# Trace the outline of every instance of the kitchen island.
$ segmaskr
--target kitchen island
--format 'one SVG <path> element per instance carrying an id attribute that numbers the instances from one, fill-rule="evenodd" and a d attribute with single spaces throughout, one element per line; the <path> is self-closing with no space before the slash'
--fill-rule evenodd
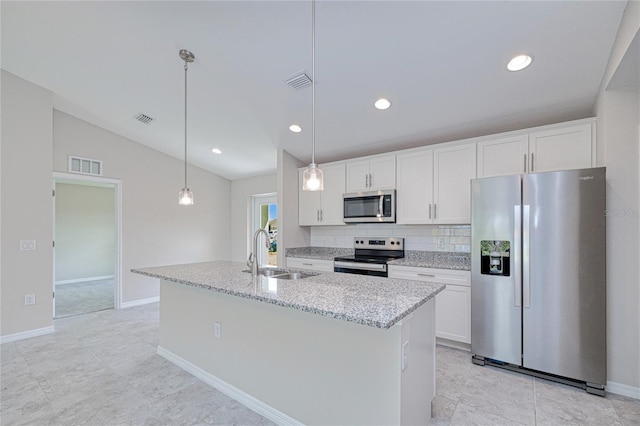
<path id="1" fill-rule="evenodd" d="M 280 279 L 262 276 L 251 277 L 243 263 L 220 261 L 137 269 L 133 272 L 160 279 L 160 342 L 158 353 L 278 424 L 426 424 L 431 416 L 430 404 L 435 394 L 435 317 L 434 298 L 445 286 L 437 284 L 335 273 L 324 273 L 297 280 Z"/>

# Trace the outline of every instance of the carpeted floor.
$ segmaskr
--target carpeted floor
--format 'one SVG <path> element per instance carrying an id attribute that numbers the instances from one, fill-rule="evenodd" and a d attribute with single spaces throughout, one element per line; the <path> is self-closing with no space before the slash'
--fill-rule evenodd
<path id="1" fill-rule="evenodd" d="M 114 293 L 115 291 L 113 278 L 105 280 L 91 281 L 56 285 L 55 303 L 56 303 L 55 317 L 59 318 L 114 308 Z"/>

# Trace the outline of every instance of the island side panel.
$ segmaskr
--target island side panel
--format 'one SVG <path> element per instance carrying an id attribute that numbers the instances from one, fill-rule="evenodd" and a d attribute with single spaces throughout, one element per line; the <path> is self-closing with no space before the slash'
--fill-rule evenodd
<path id="1" fill-rule="evenodd" d="M 435 300 L 431 299 L 411 314 L 408 319 L 403 320 L 402 329 L 402 343 L 409 342 L 406 351 L 406 366 L 401 375 L 401 425 L 413 425 L 426 424 L 431 417 L 431 403 L 435 395 L 436 359 L 435 319 Z"/>
<path id="2" fill-rule="evenodd" d="M 409 319 L 387 330 L 370 327 L 266 303 L 170 282 L 161 281 L 160 346 L 223 381 L 243 391 L 270 406 L 305 424 L 401 424 L 401 412 L 406 411 L 402 401 L 401 345 L 403 328 Z M 221 339 L 214 336 L 214 322 L 222 324 Z M 409 361 L 432 363 L 433 359 L 420 361 L 416 352 L 416 359 Z M 417 326 L 407 332 L 419 332 L 421 327 Z M 427 383 L 424 388 L 433 388 L 433 383 Z M 430 407 L 430 400 L 422 402 Z"/>

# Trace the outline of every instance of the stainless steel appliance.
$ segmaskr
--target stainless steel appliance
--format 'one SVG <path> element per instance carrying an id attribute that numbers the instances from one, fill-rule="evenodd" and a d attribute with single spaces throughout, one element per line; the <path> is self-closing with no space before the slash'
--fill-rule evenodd
<path id="1" fill-rule="evenodd" d="M 343 195 L 343 218 L 345 223 L 389 222 L 394 223 L 396 220 L 395 208 L 396 208 L 395 190 L 386 190 L 384 191 L 374 191 L 354 193 L 348 193 Z"/>
<path id="2" fill-rule="evenodd" d="M 472 325 L 471 346 L 473 363 L 482 365 L 489 364 L 581 387 L 590 393 L 604 395 L 606 379 L 605 274 L 605 168 L 588 169 L 476 179 L 471 183 L 472 285 Z"/>
<path id="3" fill-rule="evenodd" d="M 340 257 L 334 257 L 334 271 L 339 272 L 387 277 L 388 273 L 387 262 L 404 257 L 404 239 L 391 237 L 385 238 L 356 237 L 354 241 L 354 256 Z"/>

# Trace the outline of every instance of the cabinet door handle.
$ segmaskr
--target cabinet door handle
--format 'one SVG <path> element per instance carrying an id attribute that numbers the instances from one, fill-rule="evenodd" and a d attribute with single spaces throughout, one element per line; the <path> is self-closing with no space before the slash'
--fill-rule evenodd
<path id="1" fill-rule="evenodd" d="M 434 219 L 438 218 L 437 217 L 437 204 L 435 203 L 433 204 L 434 208 Z"/>
<path id="2" fill-rule="evenodd" d="M 434 278 L 435 276 L 434 274 L 418 273 L 416 274 L 419 276 Z"/>
<path id="3" fill-rule="evenodd" d="M 320 213 L 320 221 L 323 221 L 323 211 L 321 208 Z"/>
<path id="4" fill-rule="evenodd" d="M 429 204 L 429 219 L 432 219 L 432 204 Z"/>
<path id="5" fill-rule="evenodd" d="M 320 220 L 320 210 L 317 210 L 317 222 L 321 221 Z"/>
<path id="6" fill-rule="evenodd" d="M 365 177 L 365 188 L 368 188 L 369 186 L 369 174 L 366 174 Z"/>
<path id="7" fill-rule="evenodd" d="M 313 264 L 311 263 L 301 263 L 305 266 L 313 266 Z"/>
<path id="8" fill-rule="evenodd" d="M 534 170 L 534 153 L 531 153 L 531 160 L 530 169 L 532 173 Z"/>
<path id="9" fill-rule="evenodd" d="M 528 155 L 524 154 L 524 173 L 527 173 L 527 156 Z"/>
<path id="10" fill-rule="evenodd" d="M 372 174 L 369 174 L 369 187 L 371 188 L 373 186 L 372 179 Z"/>

